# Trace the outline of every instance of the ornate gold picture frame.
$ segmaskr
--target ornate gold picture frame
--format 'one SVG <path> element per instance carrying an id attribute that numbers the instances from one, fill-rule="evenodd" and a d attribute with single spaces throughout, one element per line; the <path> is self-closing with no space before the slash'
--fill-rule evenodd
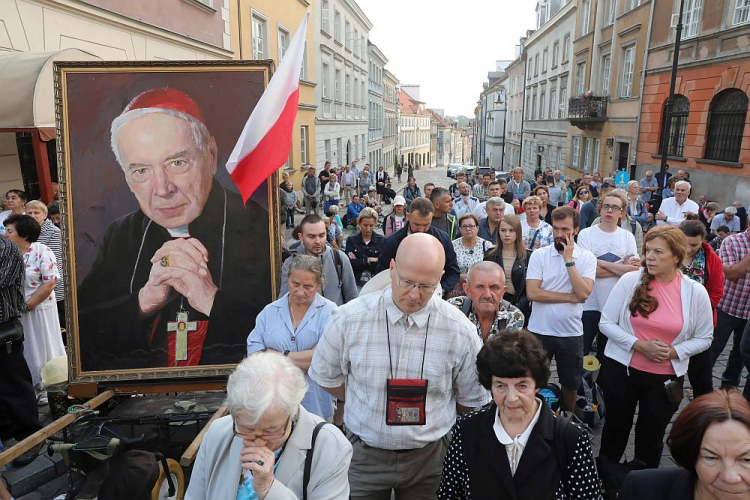
<path id="1" fill-rule="evenodd" d="M 268 83 L 273 63 L 269 61 L 206 61 L 156 62 L 110 62 L 56 63 L 55 76 L 60 202 L 64 248 L 65 294 L 71 382 L 107 382 L 215 378 L 227 375 L 246 353 L 246 338 L 254 326 L 255 316 L 276 297 L 280 268 L 278 180 L 272 175 L 244 205 L 224 166 L 247 120 Z"/>

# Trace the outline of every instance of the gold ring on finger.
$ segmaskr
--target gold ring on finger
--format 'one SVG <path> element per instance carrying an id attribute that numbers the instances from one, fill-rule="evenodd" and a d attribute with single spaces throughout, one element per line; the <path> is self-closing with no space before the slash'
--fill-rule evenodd
<path id="1" fill-rule="evenodd" d="M 160 261 L 160 265 L 163 267 L 169 267 L 170 265 L 170 256 L 168 255 L 166 255 L 162 257 Z"/>

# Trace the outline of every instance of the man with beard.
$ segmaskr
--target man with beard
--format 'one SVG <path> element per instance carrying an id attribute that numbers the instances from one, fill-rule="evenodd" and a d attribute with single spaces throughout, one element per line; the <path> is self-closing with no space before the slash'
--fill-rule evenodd
<path id="1" fill-rule="evenodd" d="M 187 366 L 236 363 L 242 359 L 247 335 L 253 328 L 256 316 L 271 297 L 271 281 L 269 243 L 262 243 L 269 230 L 269 213 L 251 200 L 244 206 L 240 195 L 223 187 L 214 177 L 218 163 L 218 151 L 215 139 L 209 134 L 203 112 L 189 96 L 173 88 L 150 89 L 135 97 L 111 124 L 111 147 L 129 188 L 141 207 L 110 224 L 91 270 L 78 289 L 80 354 L 82 371 Z"/>
<path id="2" fill-rule="evenodd" d="M 554 244 L 534 251 L 531 256 L 527 274 L 527 298 L 534 303 L 528 327 L 543 344 L 550 360 L 555 357 L 563 398 L 563 410 L 574 411 L 580 379 L 580 370 L 583 353 L 583 327 L 582 323 L 583 305 L 591 293 L 596 277 L 596 258 L 593 253 L 576 245 L 574 238 L 578 234 L 579 213 L 570 206 L 556 208 L 552 213 Z"/>

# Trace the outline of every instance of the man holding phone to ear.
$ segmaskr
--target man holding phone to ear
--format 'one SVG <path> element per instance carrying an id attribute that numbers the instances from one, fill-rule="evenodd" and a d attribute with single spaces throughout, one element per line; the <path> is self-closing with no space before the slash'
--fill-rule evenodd
<path id="1" fill-rule="evenodd" d="M 535 250 L 531 256 L 527 273 L 527 298 L 534 303 L 528 327 L 543 344 L 550 360 L 555 357 L 563 398 L 563 410 L 574 411 L 583 355 L 583 304 L 591 294 L 596 276 L 596 258 L 593 253 L 576 245 L 573 238 L 578 234 L 579 214 L 574 208 L 565 206 L 556 208 L 552 213 L 554 244 Z"/>

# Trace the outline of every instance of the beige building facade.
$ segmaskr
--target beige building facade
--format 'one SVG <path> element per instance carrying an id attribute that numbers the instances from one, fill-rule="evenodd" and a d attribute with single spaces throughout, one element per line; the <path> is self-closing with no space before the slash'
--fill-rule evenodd
<path id="1" fill-rule="evenodd" d="M 307 164 L 315 164 L 316 110 L 315 92 L 316 78 L 312 54 L 316 12 L 310 8 L 310 4 L 307 0 L 290 1 L 268 0 L 239 0 L 239 10 L 234 4 L 231 10 L 231 31 L 232 47 L 236 47 L 234 54 L 235 59 L 272 59 L 277 67 L 288 49 L 291 40 L 308 10 L 312 13 L 307 28 L 307 40 L 300 79 L 300 94 L 297 114 L 293 131 L 292 144 L 289 159 L 279 172 L 288 174 L 295 189 L 299 189 Z"/>
<path id="2" fill-rule="evenodd" d="M 230 36 L 228 0 L 131 0 L 127 1 L 109 0 L 1 0 L 0 8 L 0 73 L 22 76 L 24 71 L 33 71 L 37 73 L 26 75 L 35 90 L 24 102 L 13 102 L 16 112 L 9 112 L 10 101 L 0 102 L 0 192 L 13 188 L 26 190 L 31 197 L 51 201 L 52 185 L 57 179 L 54 126 L 54 106 L 52 66 L 54 60 L 101 60 L 124 61 L 153 60 L 197 60 L 228 59 L 232 57 Z"/>
<path id="3" fill-rule="evenodd" d="M 391 72 L 386 69 L 384 73 L 383 86 L 384 119 L 383 138 L 383 163 L 386 169 L 390 171 L 395 168 L 395 166 L 398 161 L 398 117 L 399 113 L 398 98 L 398 90 L 399 80 Z"/>
<path id="4" fill-rule="evenodd" d="M 571 96 L 568 108 L 569 131 L 568 140 L 570 155 L 567 174 L 577 178 L 584 173 L 600 172 L 604 177 L 622 169 L 629 169 L 635 160 L 636 134 L 642 84 L 642 72 L 647 50 L 647 40 L 653 4 L 651 0 L 635 2 L 617 2 L 613 0 L 577 0 L 576 25 L 571 73 Z"/>
<path id="5" fill-rule="evenodd" d="M 400 114 L 399 123 L 400 163 L 416 166 L 431 166 L 432 159 L 431 148 L 431 121 L 432 113 L 425 109 L 425 104 L 410 96 L 405 90 L 401 89 L 399 93 L 399 106 Z"/>

